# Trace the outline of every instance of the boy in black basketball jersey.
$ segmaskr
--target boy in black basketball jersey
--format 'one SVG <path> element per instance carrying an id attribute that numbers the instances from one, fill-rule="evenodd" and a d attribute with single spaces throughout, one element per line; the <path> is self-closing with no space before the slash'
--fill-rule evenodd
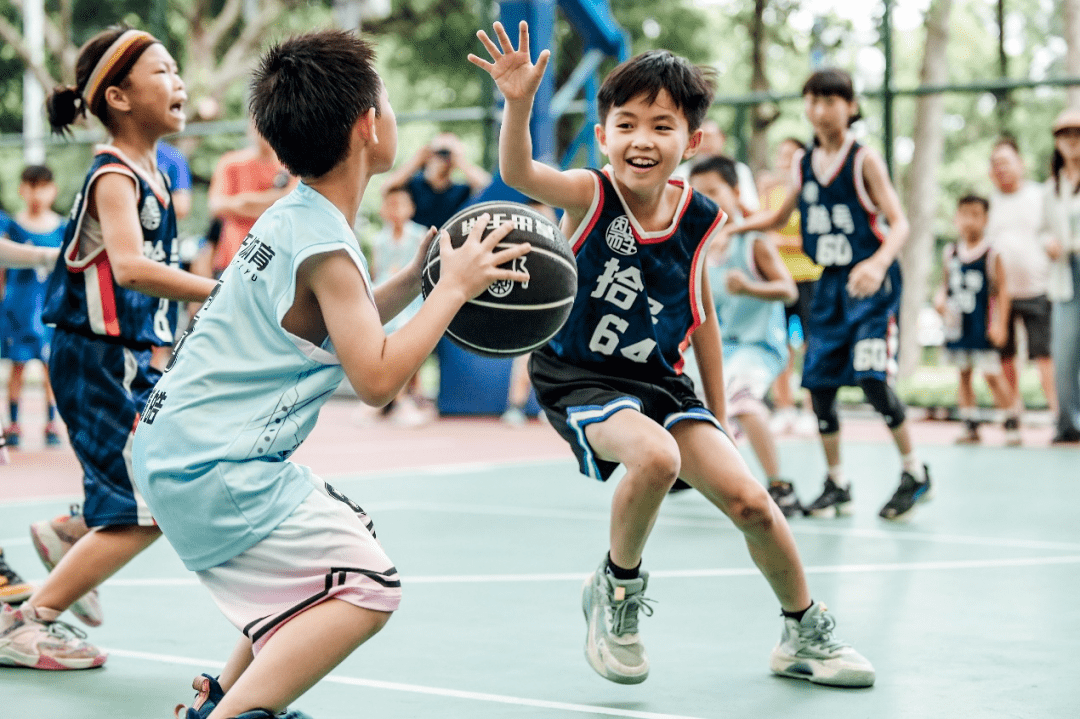
<path id="1" fill-rule="evenodd" d="M 946 246 L 943 255 L 943 284 L 934 304 L 944 319 L 947 361 L 959 368 L 958 404 L 965 431 L 956 441 L 959 445 L 980 443 L 978 418 L 972 381 L 973 369 L 982 372 L 998 409 L 1008 411 L 1010 393 L 1004 377 L 998 348 L 1006 343 L 1010 299 L 1005 286 L 1005 268 L 1001 256 L 990 248 L 984 234 L 988 216 L 989 202 L 982 196 L 966 195 L 959 200 L 955 217 L 959 240 Z M 1009 424 L 1006 417 L 1007 437 Z"/>
<path id="2" fill-rule="evenodd" d="M 550 343 L 533 354 L 529 368 L 538 399 L 555 429 L 571 444 L 583 474 L 605 481 L 620 463 L 627 469 L 614 493 L 609 552 L 583 588 L 582 603 L 588 626 L 585 652 L 590 665 L 608 680 L 631 685 L 645 680 L 650 666 L 638 634 L 638 612 L 653 613 L 644 596 L 649 574 L 640 569 L 643 550 L 663 500 L 676 478 L 683 478 L 731 518 L 745 536 L 751 555 L 779 599 L 785 619 L 781 641 L 772 653 L 770 666 L 778 674 L 841 686 L 869 686 L 875 675 L 869 661 L 831 635 L 834 622 L 822 603 L 812 601 L 791 532 L 779 508 L 755 480 L 722 428 L 725 412 L 720 335 L 704 268 L 706 247 L 726 218 L 716 205 L 670 175 L 680 163 L 694 155 L 701 138 L 700 125 L 713 96 L 714 82 L 700 69 L 666 51 L 648 52 L 619 66 L 605 80 L 598 96 L 601 122 L 596 135 L 611 164 L 602 170 L 558 170 L 532 160 L 529 114 L 550 53 L 544 49 L 535 65 L 530 60 L 527 25 L 521 22 L 517 51 L 500 23 L 494 25 L 498 46 L 481 30 L 478 35 L 494 62 L 469 55 L 470 61 L 490 73 L 506 100 L 500 143 L 500 168 L 505 182 L 538 201 L 564 209 L 563 227 L 578 260 L 579 286 L 571 318 Z M 682 374 L 684 349 L 693 341 L 710 410 L 696 398 L 693 383 Z"/>

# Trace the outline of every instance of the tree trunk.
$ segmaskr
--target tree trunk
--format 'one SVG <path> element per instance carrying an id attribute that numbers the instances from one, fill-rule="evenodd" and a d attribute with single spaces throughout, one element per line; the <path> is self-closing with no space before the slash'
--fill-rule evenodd
<path id="1" fill-rule="evenodd" d="M 904 199 L 912 232 L 901 254 L 901 261 L 904 277 L 904 288 L 900 322 L 902 330 L 900 337 L 900 371 L 902 376 L 910 375 L 917 366 L 921 352 L 918 336 L 918 315 L 925 303 L 933 249 L 933 224 L 937 207 L 938 168 L 942 157 L 944 142 L 943 123 L 944 97 L 939 94 L 921 96 L 917 99 L 914 135 L 914 151 L 904 184 Z M 933 0 L 925 19 L 926 36 L 920 78 L 921 85 L 944 85 L 948 79 L 946 51 L 948 44 L 948 24 L 953 0 Z"/>
<path id="2" fill-rule="evenodd" d="M 1064 8 L 1065 32 L 1065 38 L 1067 46 L 1066 57 L 1066 74 L 1072 77 L 1080 77 L 1080 0 L 1063 0 Z M 1068 107 L 1080 108 L 1080 86 L 1070 86 L 1067 91 Z"/>
<path id="3" fill-rule="evenodd" d="M 771 103 L 752 106 L 751 117 L 751 136 L 748 151 L 748 163 L 755 174 L 759 174 L 769 163 L 768 128 L 777 117 L 777 109 Z M 752 47 L 751 54 L 752 73 L 750 86 L 751 92 L 764 92 L 770 90 L 770 84 L 765 71 L 766 39 L 763 14 L 769 0 L 754 0 L 754 14 L 749 30 Z"/>

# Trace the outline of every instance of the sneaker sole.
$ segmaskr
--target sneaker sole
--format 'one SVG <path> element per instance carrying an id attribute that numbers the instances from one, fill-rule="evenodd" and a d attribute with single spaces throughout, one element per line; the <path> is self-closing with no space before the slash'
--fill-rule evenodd
<path id="1" fill-rule="evenodd" d="M 773 673 L 780 676 L 808 681 L 815 684 L 849 688 L 865 688 L 870 687 L 875 683 L 876 675 L 873 670 L 863 670 L 851 668 L 841 669 L 835 672 L 826 672 L 824 666 L 818 671 L 806 661 L 797 659 L 780 659 L 773 657 L 770 661 L 770 668 Z"/>
<path id="2" fill-rule="evenodd" d="M 804 515 L 812 517 L 821 518 L 849 516 L 853 514 L 852 503 L 849 501 L 822 508 L 809 510 L 805 510 Z"/>
<path id="3" fill-rule="evenodd" d="M 33 586 L 22 582 L 21 584 L 11 585 L 0 587 L 0 601 L 12 605 L 19 604 L 30 598 L 34 590 Z"/>
<path id="4" fill-rule="evenodd" d="M 638 674 L 625 674 L 615 672 L 605 665 L 600 654 L 599 648 L 593 642 L 592 633 L 590 629 L 590 620 L 591 604 L 588 600 L 590 589 L 595 577 L 595 572 L 586 579 L 582 589 L 582 606 L 587 626 L 587 635 L 584 650 L 585 657 L 590 666 L 602 677 L 612 682 L 627 685 L 638 684 L 643 682 L 647 679 L 649 671 L 647 660 L 642 673 Z"/>
<path id="5" fill-rule="evenodd" d="M 9 652 L 0 655 L 0 666 L 8 666 L 27 667 L 32 669 L 58 671 L 91 669 L 99 667 L 105 664 L 108 657 L 105 653 L 92 658 L 82 659 L 59 659 L 52 657 L 15 654 Z"/>
<path id="6" fill-rule="evenodd" d="M 51 572 L 64 554 L 63 543 L 52 529 L 49 520 L 30 524 L 30 532 L 33 546 L 46 569 Z M 103 623 L 103 616 L 98 599 L 97 589 L 95 588 L 73 603 L 69 608 L 76 617 L 87 626 L 96 627 Z"/>

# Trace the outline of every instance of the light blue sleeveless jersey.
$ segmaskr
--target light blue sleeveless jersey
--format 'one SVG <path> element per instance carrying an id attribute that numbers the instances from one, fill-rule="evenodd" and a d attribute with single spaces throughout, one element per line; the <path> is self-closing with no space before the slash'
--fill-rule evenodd
<path id="1" fill-rule="evenodd" d="M 767 241 L 757 233 L 742 233 L 733 235 L 720 264 L 708 268 L 710 285 L 722 333 L 725 355 L 729 355 L 736 346 L 755 345 L 779 363 L 778 372 L 788 360 L 786 323 L 783 302 L 775 300 L 763 300 L 747 295 L 736 295 L 728 293 L 726 286 L 726 277 L 729 270 L 738 269 L 752 279 L 761 279 L 761 274 L 754 261 L 753 250 L 755 241 Z"/>
<path id="2" fill-rule="evenodd" d="M 314 427 L 320 409 L 345 376 L 329 340 L 320 348 L 288 333 L 279 324 L 294 301 L 296 273 L 303 260 L 320 253 L 344 250 L 355 260 L 371 293 L 368 271 L 354 233 L 342 213 L 319 193 L 303 183 L 267 210 L 257 222 L 175 350 L 171 364 L 146 404 L 135 436 L 132 457 L 135 481 L 162 530 L 189 569 L 196 571 L 219 565 L 256 544 L 292 513 L 312 489 L 310 469 L 287 460 Z"/>

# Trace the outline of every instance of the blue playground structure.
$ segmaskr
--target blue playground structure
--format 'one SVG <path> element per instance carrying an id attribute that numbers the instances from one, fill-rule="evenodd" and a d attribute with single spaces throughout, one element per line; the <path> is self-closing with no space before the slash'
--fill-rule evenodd
<path id="1" fill-rule="evenodd" d="M 534 158 L 566 169 L 583 148 L 587 149 L 589 166 L 600 166 L 600 155 L 593 128 L 598 120 L 596 97 L 599 86 L 599 67 L 606 58 L 612 57 L 621 62 L 630 57 L 630 37 L 613 19 L 608 0 L 500 0 L 500 20 L 512 38 L 517 39 L 516 28 L 521 20 L 527 21 L 530 31 L 530 46 L 534 62 L 541 49 L 554 47 L 556 10 L 561 9 L 566 18 L 585 41 L 583 57 L 562 86 L 556 90 L 552 68 L 546 73 L 535 98 L 531 124 Z M 512 360 L 484 358 L 462 350 L 444 338 L 438 348 L 440 375 L 439 412 L 444 415 L 499 414 L 505 409 Z M 582 125 L 562 157 L 557 159 L 556 126 L 581 91 L 584 95 L 585 110 Z M 496 167 L 491 185 L 473 199 L 473 203 L 492 201 L 528 202 L 528 198 L 502 182 Z M 529 415 L 537 411 L 534 400 L 530 400 Z"/>

